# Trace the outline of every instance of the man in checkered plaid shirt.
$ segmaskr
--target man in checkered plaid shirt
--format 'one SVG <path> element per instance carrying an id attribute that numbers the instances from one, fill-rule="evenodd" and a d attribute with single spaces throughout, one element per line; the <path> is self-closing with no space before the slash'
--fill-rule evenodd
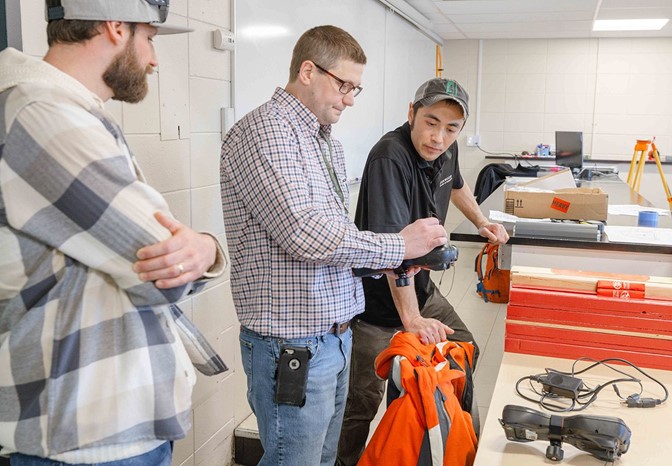
<path id="1" fill-rule="evenodd" d="M 110 98 L 138 103 L 147 94 L 147 75 L 158 65 L 152 41 L 167 16 L 168 0 L 47 0 L 49 51 L 42 61 L 9 48 L 0 54 L 0 440 L 13 465 L 96 464 L 170 466 L 173 440 L 184 437 L 190 428 L 191 392 L 196 377 L 193 366 L 209 375 L 226 371 L 226 366 L 174 304 L 199 287 L 203 279 L 220 275 L 226 265 L 222 249 L 212 235 L 197 233 L 170 217 L 165 199 L 146 183 L 117 124 L 102 104 Z"/>
<path id="2" fill-rule="evenodd" d="M 348 193 L 343 150 L 340 142 L 331 136 L 332 126 L 359 93 L 366 56 L 352 35 L 334 26 L 317 26 L 304 33 L 294 47 L 288 83 L 284 89 L 277 88 L 270 101 L 248 114 L 231 129 L 223 142 L 221 172 L 224 218 L 232 264 L 232 294 L 241 326 L 240 340 L 243 366 L 248 379 L 248 400 L 257 418 L 264 454 L 258 466 L 280 465 L 309 466 L 334 464 L 347 391 L 352 337 L 348 322 L 365 308 L 361 280 L 353 277 L 352 268 L 394 269 L 404 259 L 422 256 L 446 242 L 446 232 L 436 219 L 420 219 L 399 233 L 377 234 L 358 230 L 348 216 Z M 288 344 L 310 354 L 306 365 L 297 358 L 287 358 L 289 369 L 278 365 L 279 355 Z M 279 390 L 286 383 L 295 390 Z"/>

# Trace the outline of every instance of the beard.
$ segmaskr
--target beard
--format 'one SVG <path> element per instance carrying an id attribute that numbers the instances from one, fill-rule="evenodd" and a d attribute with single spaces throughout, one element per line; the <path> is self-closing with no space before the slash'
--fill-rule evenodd
<path id="1" fill-rule="evenodd" d="M 147 75 L 153 73 L 153 68 L 150 66 L 143 67 L 139 62 L 133 45 L 133 41 L 129 40 L 124 50 L 119 53 L 105 71 L 103 75 L 103 79 L 105 83 L 113 92 L 112 99 L 124 102 L 133 103 L 137 103 L 144 99 L 148 92 L 148 88 Z"/>

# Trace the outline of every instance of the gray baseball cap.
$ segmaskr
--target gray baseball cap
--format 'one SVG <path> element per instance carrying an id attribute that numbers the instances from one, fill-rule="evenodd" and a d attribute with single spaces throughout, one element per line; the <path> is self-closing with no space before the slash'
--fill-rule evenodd
<path id="1" fill-rule="evenodd" d="M 440 101 L 449 99 L 457 102 L 463 108 L 465 121 L 469 114 L 469 109 L 468 104 L 469 98 L 468 94 L 458 82 L 453 80 L 441 78 L 434 78 L 422 84 L 416 92 L 413 104 L 419 103 L 424 106 L 430 106 Z"/>
<path id="2" fill-rule="evenodd" d="M 170 0 L 60 0 L 60 6 L 46 7 L 45 13 L 47 21 L 62 19 L 71 20 L 110 21 L 119 21 L 133 23 L 145 23 L 158 28 L 158 34 L 173 34 L 193 31 L 193 29 L 178 26 L 164 25 L 168 14 Z"/>

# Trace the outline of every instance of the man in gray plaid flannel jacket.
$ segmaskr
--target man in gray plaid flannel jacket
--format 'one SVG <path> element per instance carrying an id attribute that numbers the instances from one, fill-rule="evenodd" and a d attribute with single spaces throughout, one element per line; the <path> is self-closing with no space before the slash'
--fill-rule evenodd
<path id="1" fill-rule="evenodd" d="M 152 41 L 167 15 L 168 0 L 47 0 L 49 51 L 42 61 L 8 48 L 0 54 L 0 441 L 14 464 L 102 463 L 116 465 L 135 457 L 136 464 L 170 465 L 172 440 L 183 438 L 190 427 L 191 391 L 196 379 L 193 366 L 209 375 L 227 370 L 223 362 L 174 304 L 199 287 L 205 279 L 220 276 L 225 266 L 225 256 L 217 240 L 209 234 L 198 233 L 171 218 L 165 199 L 145 182 L 118 125 L 103 106 L 108 98 L 137 103 L 147 94 L 147 75 L 158 65 Z"/>

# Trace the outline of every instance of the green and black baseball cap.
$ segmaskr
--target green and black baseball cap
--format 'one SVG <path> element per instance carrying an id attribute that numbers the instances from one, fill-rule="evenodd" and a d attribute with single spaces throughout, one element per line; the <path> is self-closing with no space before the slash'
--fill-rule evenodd
<path id="1" fill-rule="evenodd" d="M 430 106 L 442 100 L 454 100 L 463 108 L 465 121 L 469 114 L 469 109 L 468 104 L 469 98 L 468 94 L 458 82 L 453 80 L 441 78 L 434 78 L 422 84 L 418 89 L 415 94 L 413 105 L 419 103 L 423 106 Z"/>

